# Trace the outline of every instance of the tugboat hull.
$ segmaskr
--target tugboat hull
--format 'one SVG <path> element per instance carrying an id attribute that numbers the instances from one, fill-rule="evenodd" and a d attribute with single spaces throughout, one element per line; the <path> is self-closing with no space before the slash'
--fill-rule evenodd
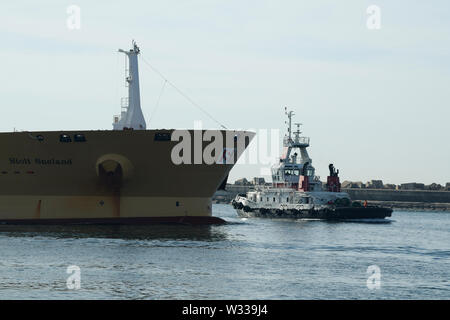
<path id="1" fill-rule="evenodd" d="M 271 218 L 282 218 L 305 219 L 341 220 L 356 219 L 383 219 L 392 215 L 392 209 L 380 207 L 338 207 L 340 208 L 315 210 L 291 210 L 269 209 L 259 208 L 261 209 L 252 209 L 246 208 L 236 209 L 239 216 L 248 218 L 252 217 Z"/>

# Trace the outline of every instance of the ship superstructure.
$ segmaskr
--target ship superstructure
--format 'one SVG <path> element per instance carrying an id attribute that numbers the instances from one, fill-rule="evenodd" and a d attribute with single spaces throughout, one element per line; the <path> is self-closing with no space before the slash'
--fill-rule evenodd
<path id="1" fill-rule="evenodd" d="M 292 118 L 295 112 L 286 110 L 285 112 L 288 118 L 287 125 L 288 123 L 287 133 L 283 140 L 283 153 L 279 160 L 279 163 L 273 165 L 272 170 L 272 179 L 274 187 L 280 187 L 299 188 L 299 176 L 308 177 L 308 190 L 304 191 L 320 191 L 322 188 L 320 178 L 315 176 L 315 170 L 312 164 L 312 160 L 309 156 L 307 150 L 311 139 L 308 137 L 301 136 L 300 123 L 296 123 L 297 129 L 293 134 L 292 131 Z"/>
<path id="2" fill-rule="evenodd" d="M 124 53 L 128 58 L 128 68 L 126 68 L 127 74 L 125 78 L 128 89 L 128 97 L 122 98 L 121 101 L 121 115 L 114 116 L 113 129 L 116 130 L 130 129 L 137 130 L 146 130 L 146 122 L 143 115 L 141 107 L 140 98 L 139 73 L 138 70 L 138 55 L 140 54 L 140 50 L 136 43 L 133 40 L 132 49 L 126 51 L 120 48 L 118 52 Z"/>

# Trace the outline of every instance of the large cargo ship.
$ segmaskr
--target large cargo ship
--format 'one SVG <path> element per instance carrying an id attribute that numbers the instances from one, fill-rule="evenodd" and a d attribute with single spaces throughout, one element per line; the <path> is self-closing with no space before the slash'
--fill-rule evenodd
<path id="1" fill-rule="evenodd" d="M 233 136 L 232 144 L 224 144 L 223 151 L 226 156 L 217 154 L 218 161 L 208 165 L 204 160 L 173 163 L 173 149 L 180 142 L 173 138 L 175 130 L 147 130 L 140 103 L 138 63 L 139 48 L 133 41 L 133 47 L 128 51 L 121 50 L 129 59 L 127 79 L 128 87 L 127 105 L 123 106 L 121 115 L 114 117 L 113 130 L 16 132 L 0 133 L 0 223 L 50 224 L 73 223 L 157 223 L 162 222 L 212 224 L 224 221 L 212 216 L 211 197 L 220 186 L 225 184 L 229 172 L 255 134 L 245 131 L 215 130 L 226 142 L 226 137 Z M 209 144 L 201 138 L 199 146 L 192 143 L 186 152 L 194 154 L 198 150 L 203 151 Z M 202 137 L 205 130 L 186 130 L 193 137 Z M 243 138 L 243 148 L 236 147 Z"/>

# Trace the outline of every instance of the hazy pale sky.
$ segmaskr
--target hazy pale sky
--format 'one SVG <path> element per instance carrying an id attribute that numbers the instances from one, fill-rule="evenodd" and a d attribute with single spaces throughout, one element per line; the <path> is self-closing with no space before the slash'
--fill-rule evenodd
<path id="1" fill-rule="evenodd" d="M 283 107 L 287 106 L 296 112 L 296 121 L 303 123 L 304 134 L 311 137 L 310 155 L 317 172 L 324 179 L 331 161 L 341 171 L 341 180 L 360 180 L 381 179 L 386 183 L 425 182 L 450 183 L 450 41 L 450 2 L 442 0 L 424 1 L 389 0 L 303 1 L 220 1 L 208 0 L 186 1 L 44 1 L 3 1 L 0 5 L 0 80 L 1 110 L 0 131 L 31 130 L 112 129 L 112 116 L 120 112 L 120 97 L 124 96 L 124 57 L 117 52 L 118 48 L 128 49 L 133 38 L 137 41 L 144 58 L 228 128 L 251 129 L 284 129 Z M 163 93 L 158 109 L 154 110 L 164 81 L 141 62 L 140 67 L 142 108 L 149 128 L 192 128 L 195 120 L 203 120 L 205 128 L 216 128 L 216 124 L 168 86 Z M 366 23 L 369 16 L 366 12 L 368 5 L 377 5 L 381 10 L 381 30 L 368 30 Z M 81 10 L 81 29 L 71 30 L 66 27 L 68 5 L 78 5 Z M 259 176 L 259 165 L 237 165 L 229 179 Z"/>

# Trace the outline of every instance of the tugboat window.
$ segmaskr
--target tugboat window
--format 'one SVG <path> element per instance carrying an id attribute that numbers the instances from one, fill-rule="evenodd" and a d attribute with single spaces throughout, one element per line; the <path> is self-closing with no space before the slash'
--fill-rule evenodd
<path id="1" fill-rule="evenodd" d="M 66 134 L 61 134 L 60 137 L 60 142 L 66 142 L 64 143 L 70 142 L 72 141 L 70 136 Z"/>
<path id="2" fill-rule="evenodd" d="M 75 134 L 74 137 L 74 141 L 77 142 L 86 142 L 86 138 L 85 138 L 84 134 Z"/>

